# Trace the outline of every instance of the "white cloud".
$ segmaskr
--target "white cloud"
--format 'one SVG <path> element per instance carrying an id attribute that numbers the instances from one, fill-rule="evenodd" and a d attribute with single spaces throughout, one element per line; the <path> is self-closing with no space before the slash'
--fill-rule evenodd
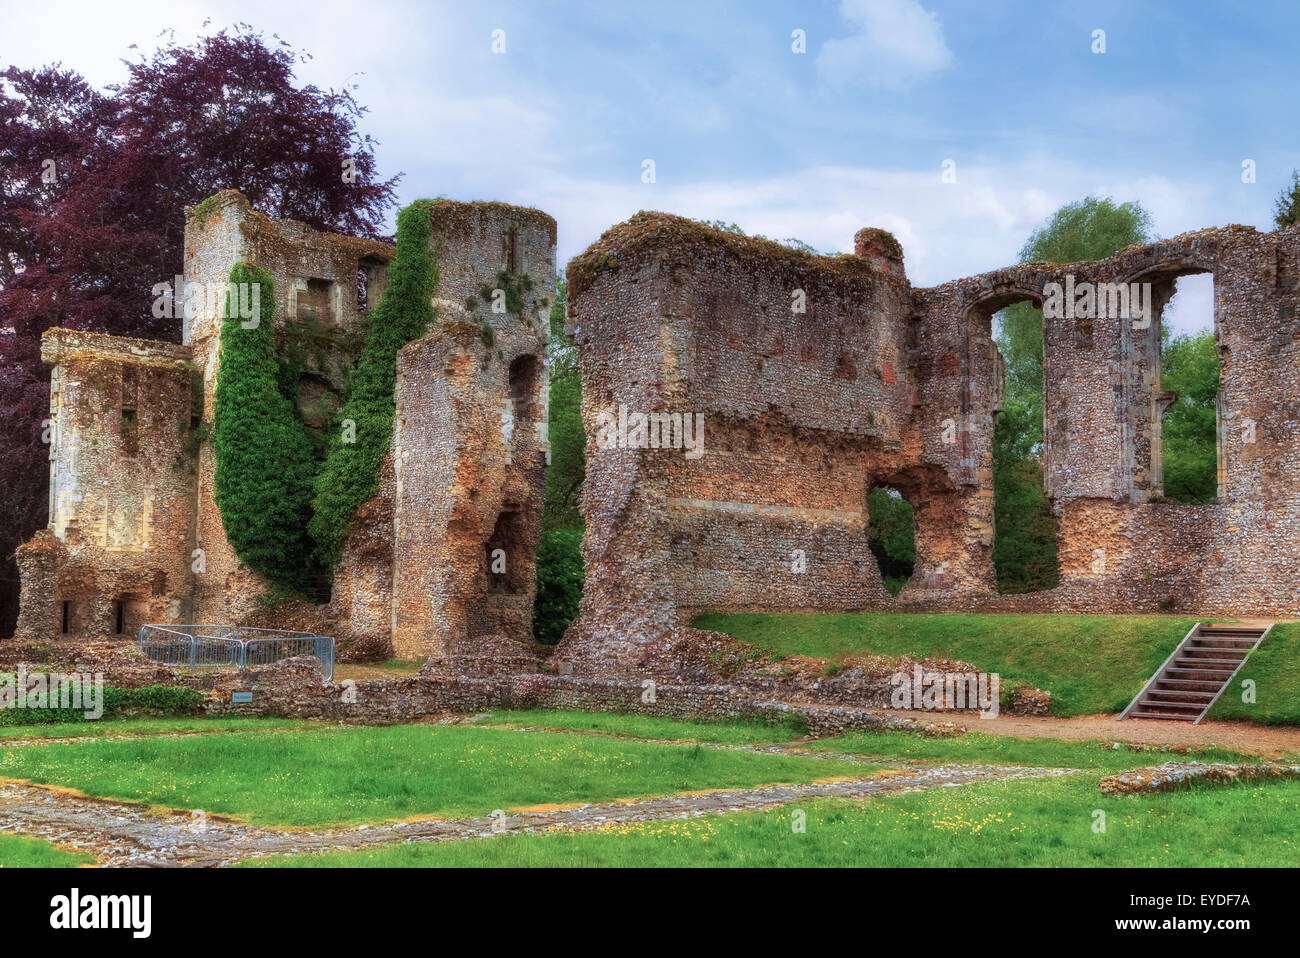
<path id="1" fill-rule="evenodd" d="M 1177 179 L 1108 176 L 1091 167 L 1029 159 L 1015 166 L 960 166 L 958 183 L 942 184 L 939 169 L 902 171 L 840 166 L 813 166 L 783 175 L 674 184 L 662 176 L 655 185 L 641 184 L 634 171 L 619 181 L 575 177 L 544 165 L 520 173 L 517 190 L 501 199 L 543 208 L 559 221 L 559 266 L 594 242 L 605 229 L 641 210 L 659 210 L 698 219 L 721 219 L 776 239 L 795 237 L 824 251 L 851 251 L 854 232 L 867 225 L 892 231 L 903 245 L 908 276 L 916 286 L 928 286 L 1014 264 L 1028 235 L 1061 206 L 1089 195 L 1108 195 L 1119 201 L 1139 199 L 1153 214 L 1155 228 L 1165 235 L 1200 226 L 1219 225 L 1242 218 L 1227 199 Z M 1200 299 L 1203 295 L 1191 292 L 1184 300 Z"/>
<path id="2" fill-rule="evenodd" d="M 895 90 L 905 88 L 917 80 L 943 70 L 953 62 L 953 56 L 944 39 L 942 25 L 937 15 L 924 9 L 917 0 L 842 0 L 839 13 L 855 30 L 850 36 L 830 40 L 822 45 L 817 58 L 817 69 L 823 80 L 838 88 L 863 84 L 879 89 Z"/>
<path id="3" fill-rule="evenodd" d="M 315 54 L 299 71 L 299 81 L 335 87 L 360 70 L 360 99 L 373 108 L 359 126 L 382 141 L 378 156 L 384 176 L 402 169 L 401 201 L 442 193 L 454 199 L 495 199 L 541 208 L 559 221 L 560 266 L 595 240 L 605 229 L 645 208 L 702 219 L 723 219 L 775 238 L 796 237 L 820 249 L 848 251 L 857 228 L 875 225 L 892 231 L 904 246 L 908 275 L 920 287 L 1013 264 L 1027 236 L 1063 204 L 1092 194 L 1143 202 L 1162 235 L 1239 221 L 1270 229 L 1266 188 L 1240 184 L 1237 160 L 1210 167 L 1160 161 L 1138 165 L 1110 153 L 1095 132 L 1104 115 L 1119 113 L 1125 137 L 1151 104 L 1137 93 L 1067 116 L 1064 130 L 1026 136 L 1021 128 L 943 131 L 922 107 L 891 120 L 893 134 L 915 144 L 934 144 L 934 157 L 902 170 L 864 167 L 814 138 L 795 166 L 773 173 L 768 164 L 739 165 L 734 176 L 679 180 L 670 161 L 660 163 L 656 185 L 640 183 L 640 162 L 655 139 L 688 142 L 687 134 L 728 128 L 728 109 L 760 87 L 774 123 L 789 123 L 790 139 L 804 136 L 805 91 L 759 61 L 737 56 L 724 92 L 684 74 L 667 79 L 623 65 L 628 52 L 600 31 L 563 56 L 578 56 L 588 76 L 630 70 L 632 86 L 558 85 L 530 64 L 527 41 L 541 37 L 526 19 L 509 21 L 512 54 L 491 56 L 487 21 L 472 8 L 440 1 L 436 8 L 380 2 L 367 9 L 366 33 L 384 43 L 357 45 L 354 34 L 337 29 L 350 15 L 346 0 L 321 0 L 315 17 L 249 0 L 139 0 L 144 12 L 125 19 L 103 4 L 48 0 L 40 5 L 0 4 L 0 38 L 16 41 L 0 53 L 29 66 L 61 58 L 98 84 L 121 79 L 130 42 L 150 50 L 158 24 L 174 25 L 181 43 L 198 33 L 209 9 L 216 26 L 246 18 Z M 938 19 L 913 0 L 846 0 L 841 6 L 848 36 L 824 43 L 816 64 L 827 80 L 881 87 L 932 75 L 954 62 Z M 610 109 L 637 118 L 631 133 L 610 131 Z M 941 183 L 939 163 L 945 155 L 957 158 L 957 183 Z M 78 29 L 49 30 L 48 23 L 75 23 Z M 660 47 L 686 41 L 673 34 Z M 652 96 L 672 105 L 666 115 Z M 623 22 L 610 13 L 609 31 Z"/>

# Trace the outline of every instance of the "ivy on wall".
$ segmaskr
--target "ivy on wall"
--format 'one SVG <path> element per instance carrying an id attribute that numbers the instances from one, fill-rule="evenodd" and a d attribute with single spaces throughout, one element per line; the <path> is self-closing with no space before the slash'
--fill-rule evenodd
<path id="1" fill-rule="evenodd" d="M 437 262 L 430 248 L 432 200 L 418 200 L 398 214 L 395 257 L 389 268 L 389 285 L 377 308 L 371 312 L 368 331 L 346 400 L 337 415 L 320 474 L 316 477 L 309 528 L 318 562 L 330 568 L 341 559 L 344 538 L 355 509 L 378 492 L 382 461 L 390 443 L 395 412 L 396 358 L 399 349 L 428 330 L 434 315 L 432 300 L 438 285 Z"/>
<path id="2" fill-rule="evenodd" d="M 215 495 L 228 539 L 240 560 L 271 582 L 276 598 L 295 591 L 320 602 L 328 599 L 331 568 L 339 561 L 347 528 L 358 507 L 378 492 L 382 462 L 391 440 L 394 416 L 397 350 L 429 329 L 438 278 L 436 259 L 430 248 L 432 200 L 420 200 L 403 209 L 398 216 L 395 258 L 390 266 L 388 290 L 372 312 L 346 398 L 336 415 L 322 454 L 320 440 L 305 423 L 292 395 L 304 361 L 292 349 L 278 357 L 275 342 L 273 278 L 263 269 L 241 263 L 232 268 L 230 282 L 260 284 L 260 314 L 255 325 L 238 317 L 228 303 L 223 314 L 215 412 Z"/>
<path id="3" fill-rule="evenodd" d="M 294 406 L 279 388 L 273 324 L 275 298 L 273 280 L 264 269 L 238 262 L 231 270 L 230 283 L 259 285 L 259 316 L 242 319 L 227 297 L 220 334 L 221 356 L 216 382 L 214 443 L 215 467 L 214 493 L 228 541 L 241 560 L 276 586 L 310 593 L 320 578 L 312 566 L 312 547 L 306 531 L 311 505 L 314 459 L 309 438 Z"/>

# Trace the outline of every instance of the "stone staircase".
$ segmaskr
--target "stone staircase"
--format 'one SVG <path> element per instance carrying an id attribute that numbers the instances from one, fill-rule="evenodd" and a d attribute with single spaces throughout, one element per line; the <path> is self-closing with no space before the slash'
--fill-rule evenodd
<path id="1" fill-rule="evenodd" d="M 1261 642 L 1271 628 L 1240 625 L 1221 625 L 1197 623 L 1153 677 L 1120 715 L 1119 719 L 1149 719 L 1187 721 L 1198 724 L 1227 687 L 1248 656 Z"/>

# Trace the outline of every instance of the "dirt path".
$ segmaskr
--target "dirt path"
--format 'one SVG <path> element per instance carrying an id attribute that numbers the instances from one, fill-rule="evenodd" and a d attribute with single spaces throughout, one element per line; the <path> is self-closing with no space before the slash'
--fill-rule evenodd
<path id="1" fill-rule="evenodd" d="M 1067 718 L 1000 715 L 989 719 L 974 717 L 961 722 L 967 731 L 1021 737 L 1048 737 L 1075 740 L 1123 741 L 1147 744 L 1187 746 L 1217 746 L 1278 757 L 1284 752 L 1300 753 L 1300 728 L 1288 726 L 1265 726 L 1242 722 L 1206 721 L 1197 726 L 1189 722 L 1137 719 L 1120 722 L 1116 720 L 1117 712 Z M 906 711 L 882 710 L 887 714 L 902 716 L 915 715 Z"/>
<path id="2" fill-rule="evenodd" d="M 59 845 L 93 854 L 101 866 L 221 866 L 264 855 L 356 850 L 407 842 L 461 841 L 500 834 L 590 830 L 614 824 L 693 818 L 702 815 L 759 810 L 815 799 L 835 797 L 860 799 L 982 782 L 1074 774 L 1073 770 L 999 766 L 952 765 L 940 767 L 892 770 L 857 779 L 816 783 L 705 791 L 665 797 L 548 808 L 537 807 L 485 817 L 448 819 L 311 831 L 268 828 L 182 810 L 160 811 L 140 805 L 81 796 L 60 790 L 18 783 L 0 783 L 0 833 L 13 833 L 46 839 Z"/>

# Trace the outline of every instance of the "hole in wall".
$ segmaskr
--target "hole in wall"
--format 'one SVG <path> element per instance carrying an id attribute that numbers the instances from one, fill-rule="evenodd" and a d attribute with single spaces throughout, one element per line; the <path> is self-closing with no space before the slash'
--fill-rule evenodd
<path id="1" fill-rule="evenodd" d="M 916 562 L 914 509 L 911 503 L 892 487 L 877 485 L 870 490 L 867 498 L 869 521 L 869 546 L 875 558 L 887 591 L 895 597 L 899 594 L 914 571 Z"/>
<path id="2" fill-rule="evenodd" d="M 520 594 L 527 591 L 526 568 L 524 561 L 522 515 L 515 510 L 506 510 L 499 515 L 492 535 L 485 544 L 485 559 L 487 571 L 488 590 L 489 594 Z"/>
<path id="3" fill-rule="evenodd" d="M 539 405 L 541 365 L 537 357 L 530 354 L 518 356 L 511 364 L 509 370 L 509 394 L 516 420 L 521 421 L 531 421 L 539 414 Z"/>
<path id="4" fill-rule="evenodd" d="M 1208 504 L 1218 497 L 1222 456 L 1219 406 L 1226 371 L 1215 335 L 1213 275 L 1206 273 L 1180 275 L 1172 280 L 1172 296 L 1159 314 L 1161 393 L 1156 399 L 1161 412 L 1160 468 L 1164 498 L 1190 504 Z"/>
<path id="5" fill-rule="evenodd" d="M 316 278 L 308 278 L 305 288 L 298 288 L 295 292 L 295 313 L 298 320 L 304 322 L 315 322 L 322 326 L 334 326 L 336 318 L 333 309 L 333 283 L 328 280 Z"/>
<path id="6" fill-rule="evenodd" d="M 1005 304 L 992 319 L 993 336 L 1004 363 L 1003 408 L 995 414 L 992 456 L 994 491 L 994 537 L 992 555 L 997 591 L 1001 594 L 1023 594 L 1051 589 L 1059 585 L 1059 524 L 1046 493 L 1045 476 L 1050 466 L 1046 459 L 1045 433 L 1047 417 L 1054 414 L 1045 410 L 1045 362 L 1042 305 L 1027 299 Z M 1094 333 L 1091 323 L 1075 324 L 1071 341 L 1075 349 L 1092 349 Z M 1064 428 L 1058 417 L 1057 430 Z"/>
<path id="7" fill-rule="evenodd" d="M 365 314 L 377 306 L 386 285 L 387 273 L 387 265 L 380 259 L 373 257 L 364 257 L 359 261 L 356 282 L 356 306 L 358 314 Z"/>
<path id="8" fill-rule="evenodd" d="M 512 226 L 505 234 L 503 238 L 503 250 L 505 267 L 508 272 L 513 273 L 518 272 L 518 229 Z"/>

